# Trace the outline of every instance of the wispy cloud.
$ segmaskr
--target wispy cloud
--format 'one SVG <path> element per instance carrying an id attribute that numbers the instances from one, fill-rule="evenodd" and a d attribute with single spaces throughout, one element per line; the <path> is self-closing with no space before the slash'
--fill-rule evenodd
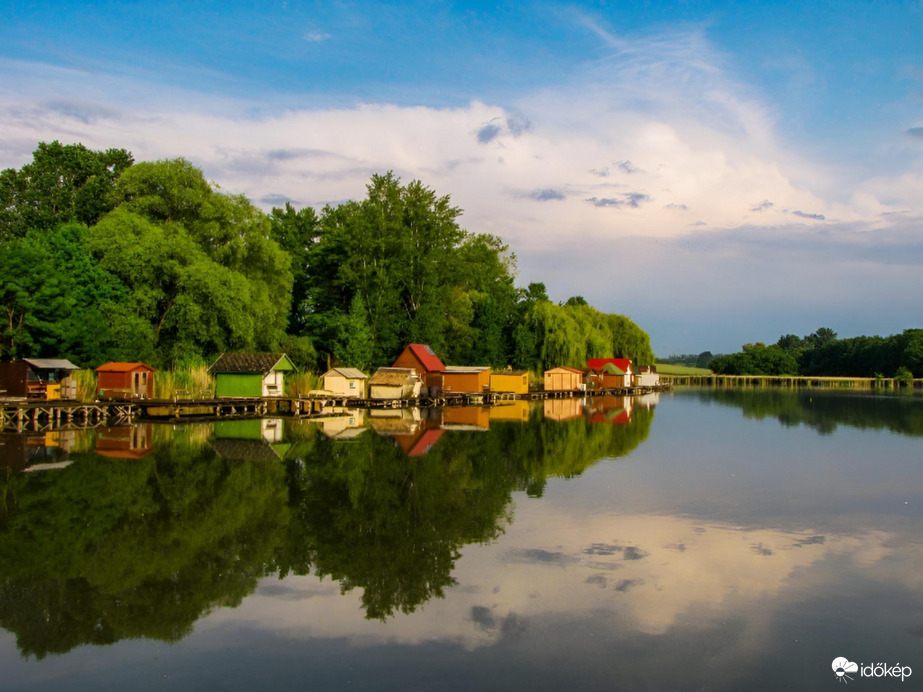
<path id="1" fill-rule="evenodd" d="M 816 220 L 825 220 L 825 216 L 822 214 L 813 214 L 796 210 L 791 212 L 795 216 L 807 219 Z"/>
<path id="2" fill-rule="evenodd" d="M 304 34 L 303 37 L 305 41 L 313 43 L 317 43 L 325 41 L 331 39 L 331 34 L 325 32 L 317 31 L 309 31 Z"/>
<path id="3" fill-rule="evenodd" d="M 538 201 L 565 200 L 567 195 L 557 190 L 549 188 L 542 189 L 533 191 L 526 196 L 529 198 Z"/>
<path id="4" fill-rule="evenodd" d="M 923 138 L 923 127 L 914 127 L 907 130 L 906 133 L 908 135 L 915 138 Z"/>
<path id="5" fill-rule="evenodd" d="M 640 207 L 642 203 L 650 200 L 649 195 L 642 193 L 627 193 L 617 197 L 607 197 L 605 198 L 591 197 L 584 200 L 597 207 L 625 207 L 636 208 Z"/>

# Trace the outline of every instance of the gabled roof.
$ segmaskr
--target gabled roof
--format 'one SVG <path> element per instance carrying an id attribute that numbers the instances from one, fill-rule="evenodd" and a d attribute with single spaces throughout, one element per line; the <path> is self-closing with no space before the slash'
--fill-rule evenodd
<path id="1" fill-rule="evenodd" d="M 144 363 L 138 362 L 110 362 L 96 368 L 96 372 L 129 372 L 137 370 L 146 370 L 150 372 L 156 372 L 156 369 Z"/>
<path id="2" fill-rule="evenodd" d="M 343 367 L 335 367 L 330 369 L 321 376 L 325 377 L 332 374 L 338 374 L 348 379 L 367 379 L 368 375 L 355 368 Z"/>
<path id="3" fill-rule="evenodd" d="M 224 353 L 218 359 L 209 369 L 213 374 L 252 374 L 256 373 L 264 375 L 274 370 L 295 370 L 294 366 L 284 353 Z"/>
<path id="4" fill-rule="evenodd" d="M 559 366 L 545 371 L 546 373 L 554 371 L 565 371 L 583 375 L 585 372 L 584 370 L 568 366 Z"/>
<path id="5" fill-rule="evenodd" d="M 609 362 L 602 367 L 601 372 L 611 375 L 621 375 L 623 376 L 627 374 L 625 371 L 613 364 L 614 363 Z"/>
<path id="6" fill-rule="evenodd" d="M 407 456 L 414 457 L 421 456 L 427 453 L 438 441 L 445 431 L 440 428 L 426 430 L 414 443 L 407 452 Z"/>
<path id="7" fill-rule="evenodd" d="M 627 374 L 631 368 L 631 359 L 627 358 L 594 358 L 588 360 L 588 369 L 595 371 L 601 371 L 607 363 L 610 363 L 622 371 Z"/>
<path id="8" fill-rule="evenodd" d="M 80 368 L 69 361 L 65 359 L 50 359 L 24 358 L 23 361 L 35 368 L 45 370 L 79 370 Z"/>
<path id="9" fill-rule="evenodd" d="M 383 368 L 378 369 L 374 375 L 370 378 L 368 383 L 370 386 L 375 385 L 398 386 L 414 380 L 419 381 L 419 378 L 416 373 L 412 368 Z"/>
<path id="10" fill-rule="evenodd" d="M 427 372 L 440 372 L 445 370 L 445 366 L 429 345 L 423 344 L 409 344 L 405 350 L 410 350 Z"/>

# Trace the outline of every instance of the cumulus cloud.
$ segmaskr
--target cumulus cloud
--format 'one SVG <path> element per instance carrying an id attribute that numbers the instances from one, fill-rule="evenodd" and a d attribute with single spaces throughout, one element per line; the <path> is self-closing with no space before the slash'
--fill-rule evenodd
<path id="1" fill-rule="evenodd" d="M 134 77 L 104 75 L 21 61 L 0 60 L 6 78 L 0 89 L 0 168 L 22 166 L 39 141 L 81 142 L 91 148 L 126 147 L 140 160 L 185 156 L 229 192 L 242 193 L 267 208 L 290 199 L 315 206 L 363 197 L 371 174 L 392 170 L 406 182 L 418 178 L 464 210 L 463 224 L 468 230 L 499 234 L 519 256 L 520 281 L 544 280 L 553 296 L 584 295 L 604 310 L 618 310 L 617 303 L 644 306 L 646 316 L 635 315 L 647 329 L 676 295 L 700 294 L 725 306 L 731 293 L 743 303 L 761 298 L 744 290 L 729 293 L 727 285 L 749 286 L 762 265 L 756 257 L 772 239 L 793 243 L 785 261 L 797 261 L 797 253 L 824 257 L 831 287 L 857 285 L 845 263 L 915 263 L 923 252 L 919 238 L 923 176 L 914 168 L 888 170 L 844 183 L 845 168 L 811 158 L 817 153 L 789 146 L 777 130 L 773 108 L 727 70 L 723 59 L 699 30 L 629 41 L 593 24 L 594 34 L 610 49 L 610 55 L 572 74 L 572 81 L 510 96 L 504 105 L 475 101 L 453 107 L 372 103 L 318 107 L 236 99 L 176 89 Z M 613 277 L 604 290 L 588 283 L 587 262 L 600 271 L 635 241 L 640 244 L 632 268 Z M 791 295 L 789 311 L 804 309 L 790 275 L 779 269 L 772 294 L 779 304 Z M 919 295 L 923 280 L 899 273 L 879 284 L 903 295 Z M 712 322 L 695 316 L 702 334 L 714 333 L 725 317 L 717 313 Z M 575 237 L 594 246 L 594 257 L 568 251 Z M 837 306 L 846 300 L 833 289 L 824 298 Z M 907 136 L 921 138 L 923 128 L 913 127 Z"/>
<path id="2" fill-rule="evenodd" d="M 506 119 L 507 128 L 512 135 L 517 137 L 534 129 L 529 119 L 521 115 L 512 115 Z"/>
<path id="3" fill-rule="evenodd" d="M 486 144 L 496 139 L 502 133 L 502 127 L 495 123 L 487 123 L 480 128 L 477 132 L 477 141 L 482 144 Z"/>

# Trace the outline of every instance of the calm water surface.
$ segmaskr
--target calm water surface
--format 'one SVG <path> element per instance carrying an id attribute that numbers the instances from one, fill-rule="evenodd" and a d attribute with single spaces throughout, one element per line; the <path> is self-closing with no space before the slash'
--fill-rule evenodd
<path id="1" fill-rule="evenodd" d="M 921 397 L 879 397 L 829 392 L 679 390 L 656 398 L 600 400 L 424 412 L 346 412 L 321 424 L 275 420 L 104 429 L 92 432 L 0 436 L 0 688 L 13 690 L 82 689 L 537 690 L 835 689 L 834 658 L 910 667 L 908 680 L 850 675 L 856 689 L 923 689 L 923 407 Z"/>

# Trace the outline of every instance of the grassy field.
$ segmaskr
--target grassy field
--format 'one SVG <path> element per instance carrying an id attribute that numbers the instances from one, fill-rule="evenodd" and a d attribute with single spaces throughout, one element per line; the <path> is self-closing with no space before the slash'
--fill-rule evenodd
<path id="1" fill-rule="evenodd" d="M 656 363 L 657 372 L 663 375 L 685 375 L 689 376 L 702 375 L 711 375 L 712 371 L 705 368 L 701 368 L 685 366 L 664 364 Z"/>

